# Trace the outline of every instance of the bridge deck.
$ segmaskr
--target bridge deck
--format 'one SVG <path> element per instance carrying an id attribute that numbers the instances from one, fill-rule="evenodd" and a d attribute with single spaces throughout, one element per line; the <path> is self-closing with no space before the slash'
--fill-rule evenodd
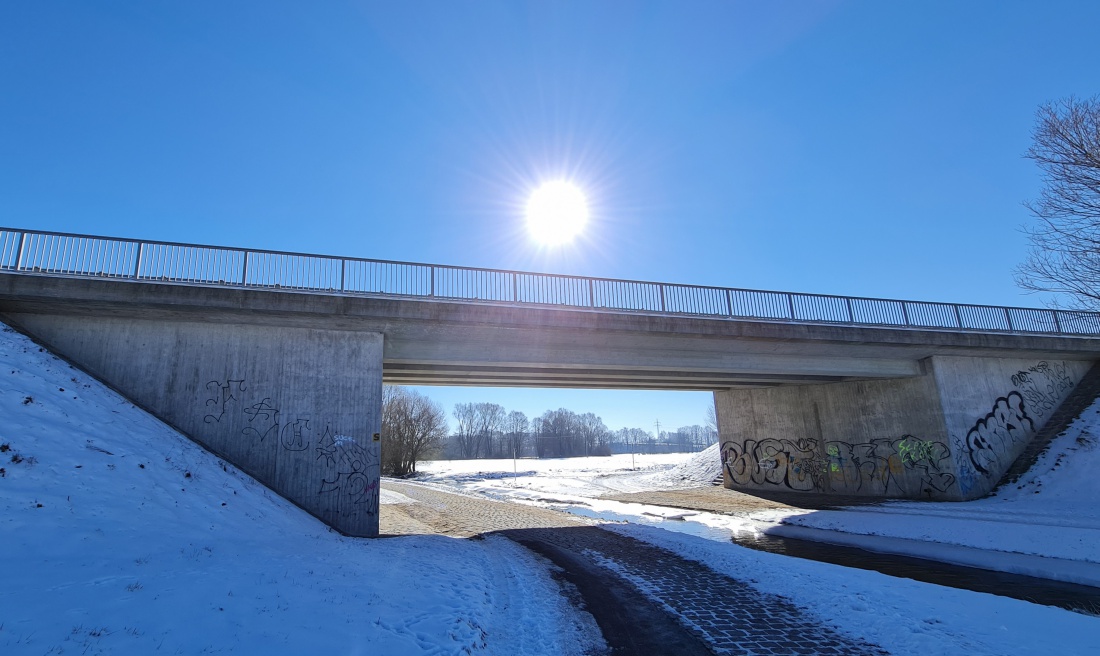
<path id="1" fill-rule="evenodd" d="M 384 380 L 396 384 L 706 390 L 917 376 L 921 371 L 920 361 L 934 354 L 1095 360 L 1100 354 L 1100 338 L 1082 336 L 750 320 L 447 301 L 439 299 L 333 295 L 284 290 L 183 285 L 131 280 L 0 272 L 0 312 L 18 323 L 34 315 L 80 315 L 125 320 L 208 322 L 307 327 L 384 334 Z"/>

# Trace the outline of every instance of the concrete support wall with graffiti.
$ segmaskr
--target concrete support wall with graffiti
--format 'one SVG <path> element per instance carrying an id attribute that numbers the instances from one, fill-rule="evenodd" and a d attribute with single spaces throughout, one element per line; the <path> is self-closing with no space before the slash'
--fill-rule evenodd
<path id="1" fill-rule="evenodd" d="M 1020 454 L 1034 435 L 1047 421 L 1089 369 L 1091 362 L 1055 360 L 1026 360 L 936 356 L 933 371 L 940 394 L 960 493 L 965 498 L 976 498 L 988 494 L 996 485 L 1005 471 Z"/>
<path id="2" fill-rule="evenodd" d="M 376 333 L 349 332 L 290 327 L 36 315 L 14 316 L 18 323 L 59 352 L 337 530 L 352 536 L 377 536 L 380 444 L 373 437 L 380 431 L 383 335 Z"/>
<path id="3" fill-rule="evenodd" d="M 1090 362 L 948 357 L 936 356 L 922 361 L 921 377 L 715 392 L 726 486 L 731 488 L 798 491 L 887 497 L 961 500 L 985 496 L 1090 366 Z"/>

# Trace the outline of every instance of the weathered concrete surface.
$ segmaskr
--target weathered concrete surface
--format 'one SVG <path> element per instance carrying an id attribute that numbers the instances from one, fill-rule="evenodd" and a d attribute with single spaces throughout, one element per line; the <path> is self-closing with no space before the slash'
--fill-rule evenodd
<path id="1" fill-rule="evenodd" d="M 923 375 L 906 379 L 852 382 L 767 389 L 718 391 L 715 395 L 726 486 L 735 489 L 782 490 L 889 497 L 964 500 L 986 495 L 1091 365 L 1082 361 L 934 356 L 921 362 Z"/>
<path id="2" fill-rule="evenodd" d="M 936 355 L 1091 361 L 1100 358 L 1100 339 L 1090 338 L 808 324 L 616 313 L 557 308 L 522 307 L 430 300 L 335 296 L 325 294 L 54 277 L 0 272 L 0 312 L 14 315 L 57 314 L 298 327 L 384 333 L 384 380 L 396 384 L 425 384 L 711 390 L 920 376 L 920 360 Z"/>
<path id="3" fill-rule="evenodd" d="M 963 498 L 977 498 L 991 492 L 1002 476 L 1091 367 L 1090 363 L 1076 361 L 957 357 L 935 357 L 933 361 L 933 373 L 940 393 L 944 420 L 955 462 L 958 488 Z"/>
<path id="4" fill-rule="evenodd" d="M 379 444 L 372 436 L 380 431 L 382 335 L 318 329 L 178 321 L 172 322 L 87 316 L 19 315 L 17 325 L 163 419 L 338 530 L 357 537 L 378 535 Z"/>

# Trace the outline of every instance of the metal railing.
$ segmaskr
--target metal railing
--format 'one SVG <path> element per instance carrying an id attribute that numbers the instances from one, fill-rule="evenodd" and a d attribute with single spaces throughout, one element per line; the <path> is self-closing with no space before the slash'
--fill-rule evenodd
<path id="1" fill-rule="evenodd" d="M 603 311 L 793 322 L 1072 335 L 1100 335 L 1100 314 L 1091 312 L 910 301 L 740 289 L 573 276 L 246 249 L 0 228 L 0 271 L 57 276 L 77 276 L 205 286 L 225 286 L 349 295 L 380 295 L 486 303 L 576 308 Z"/>

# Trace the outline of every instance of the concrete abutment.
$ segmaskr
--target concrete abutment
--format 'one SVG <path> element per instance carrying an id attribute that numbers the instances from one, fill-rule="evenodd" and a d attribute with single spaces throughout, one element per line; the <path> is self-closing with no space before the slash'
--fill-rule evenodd
<path id="1" fill-rule="evenodd" d="M 966 500 L 986 496 L 1092 365 L 1086 360 L 1035 360 L 937 355 L 922 360 L 919 377 L 723 391 L 715 393 L 726 488 L 753 490 L 784 490 L 882 497 Z"/>
<path id="2" fill-rule="evenodd" d="M 171 322 L 99 317 L 31 314 L 10 316 L 11 320 L 57 352 L 119 390 L 124 395 L 342 533 L 358 537 L 378 536 L 380 442 L 375 439 L 381 428 L 383 334 L 375 332 L 354 332 L 294 327 L 177 321 Z"/>

